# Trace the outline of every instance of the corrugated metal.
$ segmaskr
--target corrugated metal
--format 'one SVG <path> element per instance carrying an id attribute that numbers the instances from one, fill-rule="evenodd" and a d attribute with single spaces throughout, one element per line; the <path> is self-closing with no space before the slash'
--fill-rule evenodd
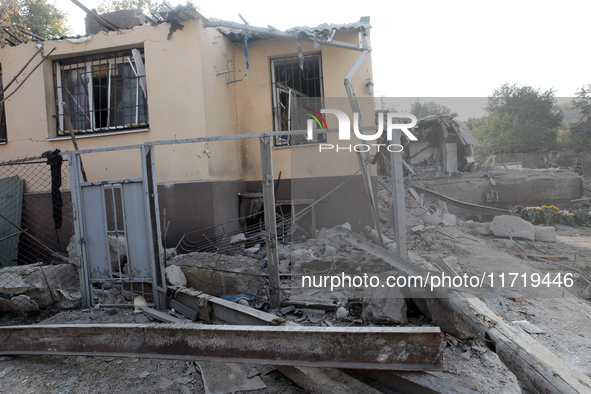
<path id="1" fill-rule="evenodd" d="M 481 147 L 479 143 L 473 135 L 467 125 L 463 121 L 455 120 L 454 121 L 459 127 L 459 136 L 464 140 L 466 144 Z"/>

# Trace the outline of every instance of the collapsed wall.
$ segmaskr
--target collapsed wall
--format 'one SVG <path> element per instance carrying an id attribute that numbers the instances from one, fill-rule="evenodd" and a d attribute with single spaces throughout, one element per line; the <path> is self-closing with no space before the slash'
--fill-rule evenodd
<path id="1" fill-rule="evenodd" d="M 528 206 L 554 205 L 562 209 L 568 208 L 571 204 L 571 200 L 578 199 L 584 194 L 583 178 L 570 170 L 492 170 L 490 171 L 434 178 L 418 181 L 417 185 L 430 189 L 449 197 L 465 202 L 505 209 L 510 209 L 517 205 Z M 474 216 L 474 213 L 449 205 L 448 208 L 451 213 L 467 217 Z M 495 191 L 499 201 L 487 202 L 487 193 L 491 191 Z"/>

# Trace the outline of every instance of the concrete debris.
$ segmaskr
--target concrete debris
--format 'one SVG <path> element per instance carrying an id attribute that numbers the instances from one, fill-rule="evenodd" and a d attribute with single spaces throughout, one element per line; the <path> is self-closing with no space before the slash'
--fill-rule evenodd
<path id="1" fill-rule="evenodd" d="M 435 214 L 423 216 L 422 219 L 424 225 L 427 226 L 438 226 L 442 219 L 442 217 L 441 213 L 435 213 Z"/>
<path id="2" fill-rule="evenodd" d="M 187 282 L 186 286 L 215 296 L 226 295 L 248 294 L 255 295 L 264 288 L 265 282 L 257 259 L 240 255 L 234 256 L 211 253 L 194 252 L 177 256 L 167 262 L 169 266 L 176 265 L 180 267 L 186 278 Z"/>
<path id="3" fill-rule="evenodd" d="M 557 242 L 557 236 L 555 232 L 555 228 L 553 227 L 541 226 L 536 226 L 535 229 L 535 241 L 540 242 Z"/>
<path id="4" fill-rule="evenodd" d="M 108 236 L 109 251 L 109 255 L 113 272 L 125 271 L 125 266 L 127 262 L 127 246 L 125 237 L 119 236 Z M 78 266 L 80 265 L 80 259 L 77 252 L 76 241 L 75 234 L 70 239 L 67 249 L 70 264 Z"/>
<path id="5" fill-rule="evenodd" d="M 481 223 L 476 229 L 477 233 L 480 235 L 486 236 L 488 235 L 492 235 L 493 233 L 491 230 L 491 223 L 487 222 L 483 223 Z"/>
<path id="6" fill-rule="evenodd" d="M 173 286 L 177 286 L 186 287 L 187 285 L 187 279 L 185 275 L 180 267 L 176 265 L 168 265 L 165 270 L 166 278 L 169 284 Z"/>
<path id="7" fill-rule="evenodd" d="M 521 327 L 522 329 L 530 334 L 541 334 L 545 333 L 545 331 L 539 327 L 525 320 L 521 320 L 517 321 L 513 321 L 512 323 L 517 326 Z"/>
<path id="8" fill-rule="evenodd" d="M 109 236 L 108 239 L 110 260 L 111 262 L 111 267 L 114 272 L 119 272 L 121 266 L 122 271 L 127 262 L 127 246 L 125 237 L 119 236 Z"/>
<path id="9" fill-rule="evenodd" d="M 336 318 L 340 320 L 345 318 L 349 315 L 349 311 L 345 308 L 341 306 L 337 309 L 336 314 L 335 313 Z"/>
<path id="10" fill-rule="evenodd" d="M 336 256 L 337 254 L 337 249 L 334 247 L 329 245 L 325 245 L 325 250 L 323 254 L 323 258 L 332 257 Z"/>
<path id="11" fill-rule="evenodd" d="M 203 379 L 204 390 L 206 394 L 223 394 L 263 389 L 267 387 L 258 375 L 248 377 L 250 373 L 250 369 L 247 365 L 242 364 L 211 362 L 205 362 L 201 361 L 197 363 Z"/>
<path id="12" fill-rule="evenodd" d="M 63 309 L 76 309 L 81 307 L 82 305 L 80 292 L 72 293 L 67 292 L 60 289 L 56 289 L 55 292 L 57 297 L 58 303 L 58 308 Z"/>
<path id="13" fill-rule="evenodd" d="M 231 245 L 237 244 L 239 243 L 246 242 L 246 238 L 245 234 L 241 233 L 239 234 L 237 234 L 231 237 L 230 242 Z"/>
<path id="14" fill-rule="evenodd" d="M 445 214 L 442 214 L 441 222 L 444 226 L 449 227 L 455 227 L 457 223 L 457 219 L 455 215 L 447 213 L 443 213 Z"/>
<path id="15" fill-rule="evenodd" d="M 75 235 L 72 235 L 72 236 L 67 247 L 67 251 L 69 259 L 70 264 L 77 266 L 81 265 L 80 264 L 80 260 L 79 260 L 77 251 Z"/>
<path id="16" fill-rule="evenodd" d="M 311 323 L 317 323 L 322 320 L 326 313 L 326 311 L 324 310 L 315 309 L 307 308 L 301 308 L 300 311 L 304 313 L 307 317 Z"/>
<path id="17" fill-rule="evenodd" d="M 366 321 L 370 321 L 392 323 L 407 323 L 407 307 L 403 296 L 399 289 L 395 288 L 381 288 L 368 288 L 364 289 L 364 293 L 362 309 L 362 318 Z M 386 273 L 389 275 L 395 275 L 395 273 Z"/>
<path id="18" fill-rule="evenodd" d="M 535 227 L 530 223 L 516 216 L 511 216 L 506 215 L 502 216 L 496 216 L 491 223 L 490 228 L 496 237 L 508 237 L 525 239 L 533 241 L 535 238 Z"/>
<path id="19" fill-rule="evenodd" d="M 55 304 L 60 299 L 56 292 L 58 290 L 68 291 L 73 293 L 77 291 L 79 283 L 77 270 L 72 264 L 61 264 L 48 266 L 44 266 L 40 263 L 27 265 L 6 267 L 0 270 L 0 293 L 10 297 L 10 299 L 0 298 L 0 311 L 13 311 L 18 305 L 22 304 L 22 310 L 30 310 L 48 307 Z M 19 295 L 27 296 L 15 299 Z"/>

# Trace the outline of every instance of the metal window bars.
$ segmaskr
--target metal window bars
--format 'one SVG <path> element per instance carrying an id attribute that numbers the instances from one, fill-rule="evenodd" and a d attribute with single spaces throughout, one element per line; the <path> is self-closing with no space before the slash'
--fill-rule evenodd
<path id="1" fill-rule="evenodd" d="M 303 56 L 303 61 L 298 57 L 293 57 L 271 60 L 271 67 L 273 86 L 272 92 L 273 98 L 274 129 L 283 131 L 300 130 L 306 129 L 308 116 L 306 114 L 306 108 L 311 108 L 319 112 L 323 105 L 323 84 L 321 54 Z M 295 135 L 275 136 L 274 141 L 274 146 L 287 146 L 326 142 L 326 134 L 317 134 L 314 140 L 308 141 L 305 135 Z"/>
<path id="2" fill-rule="evenodd" d="M 145 71 L 142 56 L 143 48 L 130 50 L 63 59 L 54 61 L 54 70 L 58 118 L 58 135 L 64 135 L 69 133 L 65 117 L 64 104 L 68 108 L 74 133 L 87 133 L 135 128 L 147 127 L 149 123 Z"/>

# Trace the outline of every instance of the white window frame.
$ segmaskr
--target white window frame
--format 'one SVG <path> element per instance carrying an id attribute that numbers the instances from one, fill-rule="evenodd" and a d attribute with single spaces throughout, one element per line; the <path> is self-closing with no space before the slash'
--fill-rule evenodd
<path id="1" fill-rule="evenodd" d="M 281 102 L 279 96 L 281 91 L 287 94 L 289 98 L 288 107 L 291 107 L 291 101 L 296 97 L 309 97 L 304 94 L 283 84 L 282 82 L 277 82 L 275 67 L 275 62 L 293 58 L 295 59 L 299 56 L 284 56 L 286 57 L 276 58 L 271 60 L 271 77 L 273 108 L 272 106 L 274 128 L 278 131 L 281 131 L 280 127 L 281 123 L 280 114 L 276 112 L 276 108 L 279 108 Z M 324 139 L 316 138 L 307 142 L 294 144 L 291 141 L 291 136 L 276 136 L 274 140 L 274 147 L 280 148 L 312 145 L 316 145 L 320 143 L 326 142 L 326 134 L 324 134 Z M 320 75 L 320 97 L 324 103 L 324 77 L 322 63 L 322 53 L 313 53 L 305 56 L 314 56 L 318 58 L 318 62 Z M 284 131 L 291 131 L 291 112 L 288 108 L 288 130 Z M 281 144 L 276 143 L 281 140 Z"/>

